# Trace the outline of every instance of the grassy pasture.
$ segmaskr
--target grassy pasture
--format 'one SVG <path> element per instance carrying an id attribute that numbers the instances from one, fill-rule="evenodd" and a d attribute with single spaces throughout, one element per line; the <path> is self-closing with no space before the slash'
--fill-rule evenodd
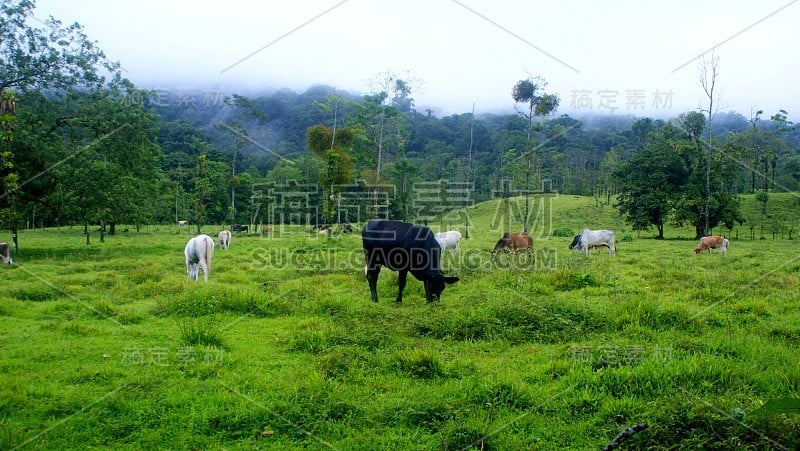
<path id="1" fill-rule="evenodd" d="M 800 255 L 796 241 L 733 239 L 728 255 L 695 255 L 691 229 L 667 228 L 668 239 L 657 241 L 627 230 L 611 207 L 597 206 L 592 199 L 564 196 L 537 206 L 534 253 L 489 258 L 509 206 L 494 201 L 470 208 L 470 239 L 463 242 L 460 254 L 445 256 L 446 273 L 462 277 L 433 305 L 425 305 L 423 285 L 410 277 L 402 305 L 396 305 L 397 274 L 384 270 L 378 284 L 380 303 L 370 303 L 358 234 L 323 237 L 292 227 L 279 228 L 269 237 L 234 235 L 230 250 L 216 249 L 209 283 L 191 282 L 186 278 L 182 252 L 191 231 L 171 227 L 147 228 L 140 234 L 123 234 L 86 246 L 79 228 L 22 233 L 18 264 L 0 269 L 5 288 L 0 291 L 0 448 L 229 449 L 600 449 L 625 427 L 646 422 L 650 428 L 632 437 L 622 448 L 715 449 L 797 449 L 800 445 L 800 422 L 792 398 L 800 398 Z M 567 250 L 571 236 L 551 237 L 542 230 L 577 231 L 581 226 L 614 228 L 620 241 L 616 258 L 597 250 L 590 258 Z M 430 226 L 437 230 L 457 219 L 447 218 Z M 220 228 L 208 226 L 205 232 L 214 235 Z"/>

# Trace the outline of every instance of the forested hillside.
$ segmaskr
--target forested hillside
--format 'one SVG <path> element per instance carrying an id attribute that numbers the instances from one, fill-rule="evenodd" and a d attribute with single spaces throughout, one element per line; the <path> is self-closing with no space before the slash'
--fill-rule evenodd
<path id="1" fill-rule="evenodd" d="M 596 116 L 577 118 L 559 113 L 559 95 L 547 92 L 545 79 L 532 77 L 509 86 L 508 103 L 516 113 L 476 115 L 470 112 L 442 117 L 415 108 L 415 84 L 389 73 L 379 75 L 374 93 L 358 95 L 320 84 L 300 93 L 284 89 L 262 95 L 245 96 L 219 90 L 196 92 L 174 89 L 145 90 L 123 78 L 119 69 L 77 28 L 49 22 L 50 35 L 22 21 L 30 11 L 24 6 L 2 10 L 10 25 L 3 30 L 0 82 L 2 125 L 2 223 L 11 229 L 79 224 L 115 233 L 115 224 L 170 223 L 185 219 L 199 227 L 204 223 L 315 223 L 383 217 L 424 221 L 484 200 L 538 193 L 591 195 L 609 205 L 615 205 L 635 229 L 662 229 L 664 224 L 694 224 L 699 234 L 712 227 L 741 223 L 737 195 L 756 192 L 765 204 L 773 192 L 796 192 L 800 186 L 800 135 L 785 111 L 718 112 L 709 125 L 706 115 L 696 111 L 676 112 L 674 117 Z M 27 45 L 37 32 L 39 45 Z"/>

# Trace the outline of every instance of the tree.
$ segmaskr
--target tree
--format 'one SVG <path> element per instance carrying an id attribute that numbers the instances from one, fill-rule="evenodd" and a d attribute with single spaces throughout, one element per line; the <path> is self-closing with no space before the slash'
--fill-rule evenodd
<path id="1" fill-rule="evenodd" d="M 680 131 L 668 124 L 652 133 L 645 148 L 635 153 L 615 171 L 614 176 L 617 181 L 618 199 L 617 208 L 626 218 L 635 230 L 647 230 L 651 225 L 657 228 L 657 238 L 662 239 L 664 235 L 664 227 L 671 215 L 681 187 L 685 183 L 687 172 L 683 160 L 676 149 L 674 142 Z"/>
<path id="2" fill-rule="evenodd" d="M 230 199 L 229 214 L 230 224 L 236 224 L 236 188 L 241 186 L 241 177 L 237 176 L 237 154 L 245 148 L 251 141 L 247 131 L 244 126 L 243 121 L 249 119 L 253 119 L 265 123 L 268 119 L 267 115 L 260 111 L 253 102 L 249 99 L 239 95 L 233 95 L 232 97 L 225 100 L 225 103 L 234 107 L 236 113 L 239 117 L 222 124 L 218 127 L 232 132 L 234 136 L 231 164 L 231 171 L 227 183 L 230 187 Z"/>
<path id="3" fill-rule="evenodd" d="M 527 111 L 522 111 L 517 109 L 518 114 L 523 117 L 528 121 L 528 140 L 530 141 L 533 128 L 533 119 L 537 117 L 543 119 L 552 113 L 558 108 L 560 100 L 557 94 L 549 94 L 543 91 L 548 84 L 542 77 L 536 77 L 518 81 L 514 86 L 512 90 L 512 97 L 515 102 L 526 104 Z"/>
<path id="4" fill-rule="evenodd" d="M 352 120 L 351 127 L 356 136 L 362 133 L 374 148 L 375 175 L 380 178 L 387 151 L 393 146 L 398 154 L 407 139 L 407 118 L 413 111 L 414 100 L 411 96 L 414 87 L 419 82 L 407 75 L 403 78 L 390 71 L 377 75 L 372 83 L 374 94 L 364 95 L 364 102 L 355 106 L 356 114 Z"/>
<path id="5" fill-rule="evenodd" d="M 340 128 L 336 131 L 330 128 L 320 124 L 309 128 L 307 134 L 308 149 L 325 162 L 325 169 L 320 175 L 320 182 L 325 201 L 324 216 L 326 221 L 333 220 L 335 202 L 339 195 L 340 186 L 350 182 L 352 169 L 352 163 L 346 150 L 353 144 L 353 134 L 348 128 Z"/>
<path id="6" fill-rule="evenodd" d="M 680 188 L 680 194 L 675 203 L 674 223 L 679 225 L 687 221 L 694 226 L 697 238 L 708 235 L 711 229 L 723 222 L 730 230 L 736 222 L 742 222 L 736 190 L 737 173 L 734 160 L 725 157 L 729 143 L 724 144 L 722 153 L 708 153 L 708 144 L 704 136 L 707 129 L 706 116 L 699 112 L 690 112 L 680 116 L 678 120 L 682 132 L 675 136 L 674 143 L 682 159 L 687 175 L 686 181 Z"/>
<path id="7" fill-rule="evenodd" d="M 612 196 L 616 194 L 616 180 L 614 175 L 622 164 L 622 153 L 618 147 L 613 147 L 606 154 L 600 165 L 600 175 L 599 180 L 605 199 L 606 204 L 610 205 Z"/>
<path id="8" fill-rule="evenodd" d="M 523 229 L 527 233 L 529 214 L 529 196 L 531 175 L 535 173 L 534 183 L 541 183 L 541 167 L 540 158 L 532 140 L 533 122 L 534 116 L 542 120 L 556 110 L 560 101 L 557 94 L 549 94 L 544 92 L 547 83 L 541 76 L 518 81 L 512 89 L 512 97 L 515 103 L 525 103 L 528 111 L 523 112 L 517 108 L 517 112 L 528 121 L 526 159 L 528 160 L 527 165 L 521 166 L 525 181 L 525 213 Z"/>
<path id="9" fill-rule="evenodd" d="M 100 67 L 112 72 L 118 71 L 119 64 L 107 60 L 101 49 L 83 33 L 83 27 L 77 23 L 64 27 L 60 21 L 52 17 L 47 18 L 42 28 L 35 28 L 30 25 L 36 1 L 26 0 L 12 1 L 4 0 L 0 4 L 0 91 L 10 88 L 17 88 L 24 91 L 30 88 L 68 90 L 77 87 L 96 87 L 101 85 L 105 79 L 97 72 Z"/>
<path id="10" fill-rule="evenodd" d="M 12 97 L 8 91 L 14 87 L 22 92 L 32 89 L 68 90 L 78 87 L 94 88 L 102 85 L 104 78 L 99 74 L 100 68 L 116 73 L 120 64 L 107 61 L 102 51 L 83 32 L 82 26 L 76 23 L 66 27 L 52 17 L 48 17 L 41 29 L 30 25 L 36 2 L 29 0 L 10 1 L 4 0 L 0 4 L 0 97 L 4 102 Z M 4 118 L 4 139 L 6 143 L 2 160 L 4 189 L 0 201 L 1 220 L 9 224 L 12 230 L 15 254 L 18 250 L 17 231 L 21 214 L 17 211 L 16 198 L 19 194 L 18 190 L 19 174 L 14 165 L 14 156 L 8 148 L 8 142 L 12 139 L 13 129 L 8 127 L 9 121 Z M 4 116 L 14 115 L 6 107 Z"/>
<path id="11" fill-rule="evenodd" d="M 735 151 L 734 155 L 748 162 L 749 180 L 749 193 L 755 193 L 759 190 L 766 193 L 774 189 L 777 165 L 778 159 L 788 153 L 788 145 L 780 135 L 791 128 L 791 122 L 786 120 L 785 111 L 781 110 L 770 118 L 771 120 L 770 128 L 759 125 L 762 109 L 751 113 L 750 126 L 746 131 L 733 135 L 736 143 L 732 146 Z"/>
<path id="12" fill-rule="evenodd" d="M 18 245 L 17 226 L 21 219 L 16 204 L 20 177 L 14 166 L 14 155 L 12 147 L 12 140 L 17 121 L 16 112 L 17 98 L 13 91 L 8 90 L 0 90 L 0 183 L 2 187 L 0 193 L 0 220 L 11 224 L 12 231 L 13 253 L 16 254 Z"/>
<path id="13" fill-rule="evenodd" d="M 708 107 L 704 110 L 707 114 L 706 152 L 705 171 L 705 196 L 703 236 L 707 235 L 709 230 L 710 203 L 711 197 L 711 167 L 713 155 L 713 149 L 712 120 L 715 113 L 714 109 L 716 80 L 718 73 L 718 67 L 719 57 L 714 57 L 713 52 L 710 61 L 703 60 L 702 64 L 700 81 L 704 92 L 708 100 Z"/>
<path id="14" fill-rule="evenodd" d="M 71 201 L 80 211 L 81 220 L 85 227 L 89 245 L 88 224 L 97 220 L 101 225 L 100 242 L 105 240 L 106 225 L 110 226 L 110 234 L 114 233 L 116 223 L 127 220 L 137 224 L 152 217 L 154 202 L 162 174 L 158 165 L 158 157 L 160 150 L 155 142 L 156 132 L 155 117 L 137 105 L 127 105 L 121 101 L 127 91 L 136 89 L 129 85 L 95 90 L 89 93 L 73 94 L 59 102 L 68 113 L 61 121 L 63 125 L 60 130 L 64 144 L 58 155 L 51 155 L 52 175 L 61 180 L 66 195 L 71 197 Z"/>
<path id="15" fill-rule="evenodd" d="M 208 177 L 206 168 L 207 160 L 207 155 L 204 152 L 197 157 L 197 170 L 195 178 L 195 189 L 194 193 L 195 207 L 194 217 L 196 226 L 196 234 L 200 234 L 203 221 L 207 207 L 208 202 L 211 200 L 211 196 L 213 189 Z"/>

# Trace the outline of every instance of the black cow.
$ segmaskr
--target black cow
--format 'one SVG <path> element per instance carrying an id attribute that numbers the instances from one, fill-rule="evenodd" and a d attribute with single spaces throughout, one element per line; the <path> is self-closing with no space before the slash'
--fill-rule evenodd
<path id="1" fill-rule="evenodd" d="M 234 232 L 248 232 L 249 227 L 248 225 L 236 224 L 232 224 L 231 227 L 231 231 Z"/>
<path id="2" fill-rule="evenodd" d="M 397 303 L 401 302 L 408 272 L 424 283 L 426 299 L 428 303 L 438 300 L 446 284 L 456 283 L 460 278 L 444 276 L 440 268 L 441 249 L 430 228 L 402 222 L 387 220 L 369 221 L 362 230 L 362 241 L 366 261 L 365 274 L 369 284 L 372 301 L 378 302 L 376 285 L 382 265 L 399 273 Z"/>

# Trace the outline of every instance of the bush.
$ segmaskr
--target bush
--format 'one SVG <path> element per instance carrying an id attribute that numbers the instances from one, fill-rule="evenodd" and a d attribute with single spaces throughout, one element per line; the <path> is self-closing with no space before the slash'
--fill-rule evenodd
<path id="1" fill-rule="evenodd" d="M 556 227 L 552 232 L 552 236 L 557 237 L 574 237 L 575 234 L 572 229 L 571 229 L 564 227 Z"/>

